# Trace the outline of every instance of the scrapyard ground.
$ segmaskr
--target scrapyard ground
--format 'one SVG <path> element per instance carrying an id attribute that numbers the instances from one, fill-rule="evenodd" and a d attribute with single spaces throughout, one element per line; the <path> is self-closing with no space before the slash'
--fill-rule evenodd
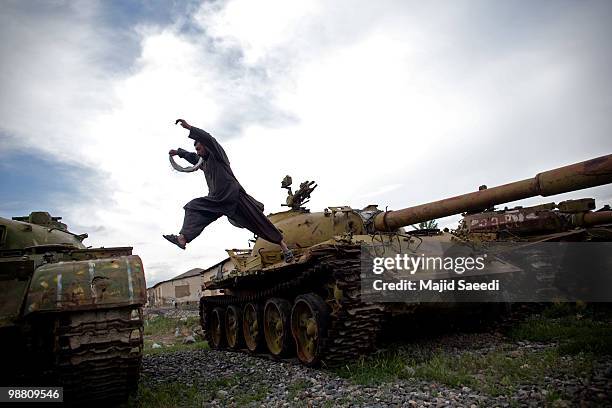
<path id="1" fill-rule="evenodd" d="M 397 336 L 397 326 L 389 331 L 396 333 L 393 342 L 381 345 L 382 349 L 373 355 L 340 368 L 317 370 L 305 368 L 295 361 L 279 362 L 259 356 L 255 357 L 240 353 L 211 350 L 198 335 L 197 317 L 149 317 L 145 332 L 145 354 L 138 394 L 129 401 L 126 407 L 291 406 L 347 407 L 352 406 L 384 407 L 389 406 L 462 406 L 466 407 L 511 406 L 610 406 L 612 402 L 612 314 L 609 307 L 584 307 L 564 304 L 512 316 L 479 332 L 446 328 L 445 322 L 437 322 L 437 328 L 427 327 L 427 334 Z M 187 335 L 194 335 L 195 344 L 182 344 Z M 154 343 L 163 347 L 152 349 Z"/>

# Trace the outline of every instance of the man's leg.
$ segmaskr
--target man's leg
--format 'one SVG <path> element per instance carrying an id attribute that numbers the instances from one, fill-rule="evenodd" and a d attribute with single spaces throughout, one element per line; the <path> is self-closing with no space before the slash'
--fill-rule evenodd
<path id="1" fill-rule="evenodd" d="M 246 198 L 242 197 L 236 209 L 236 213 L 233 217 L 240 225 L 246 228 L 260 237 L 268 241 L 279 245 L 281 248 L 287 262 L 293 262 L 293 254 L 284 241 L 282 234 L 262 212 Z"/>
<path id="2" fill-rule="evenodd" d="M 218 219 L 222 214 L 212 213 L 214 212 L 185 209 L 185 213 L 183 225 L 179 234 L 178 239 L 181 244 L 185 245 L 190 242 L 202 233 L 203 230 L 211 223 Z"/>
<path id="3" fill-rule="evenodd" d="M 279 244 L 283 252 L 285 253 L 289 251 L 290 251 L 283 238 Z"/>

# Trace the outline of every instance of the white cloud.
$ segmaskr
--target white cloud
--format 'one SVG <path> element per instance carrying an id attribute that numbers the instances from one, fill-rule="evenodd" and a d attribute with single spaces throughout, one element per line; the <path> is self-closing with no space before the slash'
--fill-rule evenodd
<path id="1" fill-rule="evenodd" d="M 226 221 L 215 222 L 184 253 L 164 241 L 160 234 L 179 231 L 182 220 L 182 204 L 206 192 L 202 175 L 173 173 L 167 162 L 167 149 L 192 146 L 184 130 L 172 124 L 179 115 L 217 135 L 227 151 L 235 172 L 249 193 L 267 204 L 266 212 L 278 210 L 284 199 L 279 180 L 289 172 L 296 182 L 315 179 L 319 185 L 310 205 L 313 209 L 346 204 L 358 208 L 377 200 L 382 207 L 397 208 L 471 191 L 484 182 L 491 186 L 535 175 L 539 171 L 610 152 L 610 78 L 588 76 L 602 67 L 602 52 L 609 57 L 610 50 L 598 31 L 609 33 L 608 21 L 597 13 L 597 4 L 580 12 L 590 17 L 576 17 L 575 10 L 556 14 L 554 21 L 528 21 L 525 29 L 534 39 L 521 39 L 521 29 L 492 28 L 488 21 L 501 17 L 479 3 L 480 15 L 459 7 L 438 7 L 418 3 L 390 2 L 375 7 L 369 2 L 234 2 L 205 4 L 195 13 L 167 26 L 139 25 L 130 32 L 140 43 L 140 51 L 127 71 L 109 71 L 99 59 L 123 49 L 110 27 L 100 27 L 95 9 L 84 14 L 79 3 L 66 12 L 49 15 L 15 14 L 2 31 L 12 42 L 2 48 L 2 96 L 0 123 L 11 139 L 3 139 L 1 146 L 37 147 L 53 158 L 84 163 L 101 176 L 91 179 L 103 184 L 86 185 L 87 199 L 65 205 L 64 219 L 83 228 L 107 227 L 91 236 L 89 245 L 133 245 L 144 261 L 149 282 L 168 278 L 193 267 L 207 267 L 224 257 L 224 249 L 245 246 L 250 233 L 230 227 Z M 609 186 L 567 196 L 591 195 L 611 199 Z M 193 29 L 184 31 L 186 21 Z"/>
<path id="2" fill-rule="evenodd" d="M 216 3 L 205 3 L 194 17 L 195 21 L 207 30 L 208 34 L 217 40 L 223 45 L 230 48 L 239 48 L 244 54 L 246 64 L 255 64 L 279 47 L 286 46 L 292 38 L 286 34 L 295 32 L 297 26 L 315 16 L 320 7 L 318 2 L 309 0 L 297 2 L 288 2 L 280 0 L 266 0 L 255 2 L 244 0 L 236 0 L 223 4 L 223 8 Z"/>

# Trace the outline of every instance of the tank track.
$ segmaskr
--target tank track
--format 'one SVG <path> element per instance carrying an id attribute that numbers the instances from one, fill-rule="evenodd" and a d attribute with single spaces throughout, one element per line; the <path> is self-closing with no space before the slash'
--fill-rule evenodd
<path id="1" fill-rule="evenodd" d="M 47 333 L 39 333 L 32 341 L 35 366 L 39 367 L 34 375 L 34 382 L 43 385 L 63 386 L 64 390 L 64 401 L 71 405 L 93 405 L 123 402 L 138 386 L 143 346 L 143 317 L 141 308 L 125 307 L 112 309 L 89 311 L 75 311 L 45 317 Z"/>
<path id="2" fill-rule="evenodd" d="M 58 364 L 61 377 L 66 391 L 70 393 L 68 400 L 79 402 L 91 400 L 102 401 L 123 401 L 137 388 L 141 365 L 143 345 L 143 314 L 140 308 L 121 308 L 110 310 L 74 313 L 59 319 L 58 336 L 60 350 Z"/>
<path id="3" fill-rule="evenodd" d="M 324 363 L 330 366 L 335 366 L 343 364 L 369 352 L 375 348 L 377 338 L 382 326 L 384 315 L 384 305 L 373 303 L 366 303 L 361 301 L 361 288 L 360 247 L 342 248 L 340 257 L 337 253 L 327 254 L 322 260 L 322 266 L 332 272 L 336 287 L 342 294 L 341 299 L 333 298 L 331 318 L 329 324 L 326 342 Z"/>
<path id="4" fill-rule="evenodd" d="M 374 303 L 366 303 L 361 300 L 360 254 L 361 248 L 357 245 L 341 245 L 320 248 L 311 250 L 312 259 L 307 263 L 289 266 L 286 273 L 293 272 L 295 277 L 253 294 L 232 296 L 226 295 L 202 297 L 200 303 L 200 317 L 206 340 L 211 344 L 211 333 L 207 330 L 210 311 L 216 306 L 227 306 L 231 304 L 242 306 L 247 302 L 258 302 L 262 304 L 270 297 L 281 297 L 292 301 L 296 296 L 312 292 L 320 294 L 330 309 L 329 318 L 327 322 L 327 335 L 322 341 L 322 365 L 331 367 L 345 364 L 374 349 L 377 336 L 382 328 L 384 305 Z"/>

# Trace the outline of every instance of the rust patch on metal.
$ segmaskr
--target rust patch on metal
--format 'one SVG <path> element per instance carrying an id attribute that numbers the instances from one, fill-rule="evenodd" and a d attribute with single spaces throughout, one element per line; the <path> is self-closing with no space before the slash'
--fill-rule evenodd
<path id="1" fill-rule="evenodd" d="M 584 161 L 584 166 L 585 172 L 597 172 L 600 168 L 603 165 L 608 161 L 612 160 L 609 155 L 608 156 L 604 156 L 597 158 L 592 159 L 585 162 Z M 603 173 L 599 172 L 598 174 L 609 174 L 609 172 Z"/>
<path id="2" fill-rule="evenodd" d="M 94 302 L 104 300 L 104 296 L 107 289 L 110 283 L 108 277 L 97 276 L 92 279 L 91 283 L 91 287 L 94 300 Z"/>

